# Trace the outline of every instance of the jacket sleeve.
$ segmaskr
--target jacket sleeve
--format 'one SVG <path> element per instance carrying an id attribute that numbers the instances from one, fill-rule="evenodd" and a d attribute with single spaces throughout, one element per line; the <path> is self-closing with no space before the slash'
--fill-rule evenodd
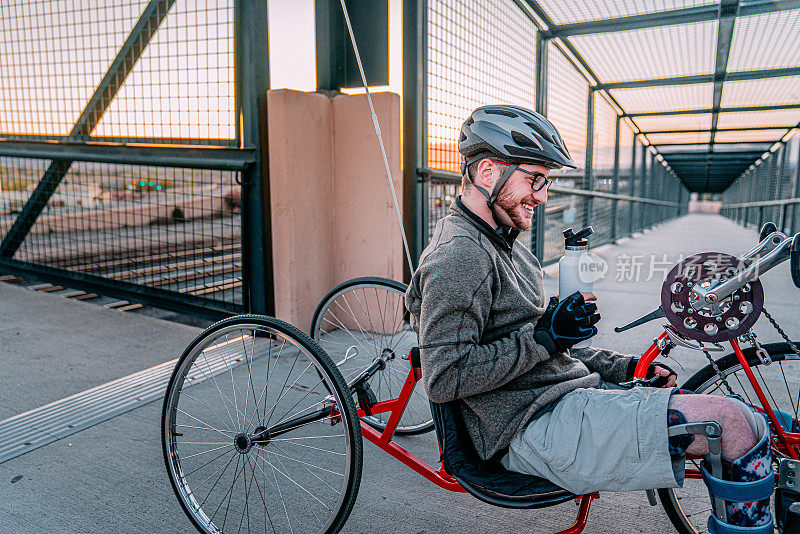
<path id="1" fill-rule="evenodd" d="M 424 384 L 429 397 L 433 402 L 446 402 L 497 389 L 549 357 L 547 351 L 535 341 L 533 324 L 528 324 L 502 338 L 486 344 L 480 342 L 492 305 L 493 268 L 488 254 L 463 254 L 464 246 L 452 242 L 440 246 L 435 254 L 428 256 L 420 267 L 409 289 L 410 308 L 417 321 Z"/>
<path id="2" fill-rule="evenodd" d="M 598 372 L 603 380 L 617 384 L 630 380 L 629 371 L 632 361 L 634 366 L 636 358 L 622 354 L 612 350 L 593 347 L 586 348 L 574 348 L 570 349 L 570 355 L 575 358 L 581 360 L 591 371 Z"/>

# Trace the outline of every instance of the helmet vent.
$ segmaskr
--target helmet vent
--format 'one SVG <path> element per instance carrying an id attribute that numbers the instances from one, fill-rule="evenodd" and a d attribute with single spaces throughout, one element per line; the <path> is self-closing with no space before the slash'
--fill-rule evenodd
<path id="1" fill-rule="evenodd" d="M 513 118 L 517 118 L 518 116 L 517 114 L 508 110 L 502 109 L 489 109 L 484 112 L 487 114 L 501 115 Z"/>
<path id="2" fill-rule="evenodd" d="M 459 140 L 458 142 L 460 143 L 467 139 L 467 137 L 462 131 L 460 134 Z"/>
<path id="3" fill-rule="evenodd" d="M 552 135 L 541 127 L 541 125 L 530 122 L 525 122 L 526 125 L 539 134 L 547 141 L 554 144 L 558 144 L 558 142 L 554 139 Z"/>
<path id="4" fill-rule="evenodd" d="M 520 146 L 530 147 L 538 149 L 542 148 L 539 144 L 535 142 L 528 137 L 521 133 L 516 131 L 511 131 L 512 140 Z"/>

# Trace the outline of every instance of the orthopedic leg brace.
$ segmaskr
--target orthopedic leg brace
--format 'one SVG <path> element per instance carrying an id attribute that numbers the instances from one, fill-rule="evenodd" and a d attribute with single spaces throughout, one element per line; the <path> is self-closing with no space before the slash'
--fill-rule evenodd
<path id="1" fill-rule="evenodd" d="M 709 456 L 701 462 L 701 473 L 709 491 L 714 512 L 709 518 L 708 527 L 711 534 L 773 534 L 773 520 L 770 510 L 770 498 L 775 486 L 770 447 L 770 433 L 766 418 L 745 404 L 737 401 L 737 405 L 742 411 L 758 441 L 755 446 L 738 459 L 722 459 L 722 477 L 712 475 L 713 470 Z M 693 435 L 679 435 L 670 437 L 669 450 L 672 457 L 685 455 L 686 448 L 695 440 Z M 678 410 L 668 409 L 668 427 L 686 423 L 686 417 Z M 717 506 L 720 498 L 725 506 Z"/>

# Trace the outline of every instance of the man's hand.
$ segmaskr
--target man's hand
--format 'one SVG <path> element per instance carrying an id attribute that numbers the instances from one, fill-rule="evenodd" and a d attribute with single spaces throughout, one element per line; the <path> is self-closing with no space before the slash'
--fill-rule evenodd
<path id="1" fill-rule="evenodd" d="M 550 355 L 563 351 L 581 341 L 588 339 L 597 334 L 597 329 L 594 325 L 601 319 L 595 303 L 587 303 L 581 292 L 576 292 L 559 302 L 557 297 L 552 297 L 545 312 L 536 324 L 534 336 L 537 342 L 545 347 Z"/>
<path id="2" fill-rule="evenodd" d="M 670 369 L 657 364 L 652 364 L 651 369 L 654 376 L 659 376 L 667 379 L 665 383 L 661 380 L 657 381 L 655 385 L 662 383 L 664 384 L 658 387 L 668 388 L 675 387 L 677 379 L 676 373 Z M 650 374 L 648 371 L 648 375 Z"/>

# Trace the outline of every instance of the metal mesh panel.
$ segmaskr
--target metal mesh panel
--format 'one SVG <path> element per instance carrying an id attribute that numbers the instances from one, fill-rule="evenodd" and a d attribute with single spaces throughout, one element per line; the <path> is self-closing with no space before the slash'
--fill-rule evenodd
<path id="1" fill-rule="evenodd" d="M 594 110 L 593 139 L 593 190 L 608 193 L 613 193 L 614 169 L 614 152 L 615 144 L 616 112 L 610 104 L 602 97 L 597 95 L 595 99 Z M 592 226 L 595 232 L 592 244 L 597 245 L 611 241 L 613 200 L 599 197 L 591 200 L 592 209 L 587 224 Z"/>
<path id="2" fill-rule="evenodd" d="M 721 142 L 744 142 L 773 141 L 778 141 L 787 133 L 787 129 L 775 129 L 773 130 L 750 130 L 724 131 L 716 133 L 715 140 Z"/>
<path id="3" fill-rule="evenodd" d="M 626 2 L 602 0 L 591 0 L 587 1 L 575 0 L 564 1 L 560 0 L 538 0 L 540 4 L 556 24 L 579 22 L 584 22 L 652 13 L 669 10 L 682 9 L 718 3 L 714 0 L 648 0 L 633 2 Z"/>
<path id="4" fill-rule="evenodd" d="M 233 30 L 233 0 L 213 0 L 200 4 L 178 0 L 169 12 L 92 134 L 94 138 L 140 138 L 155 139 L 161 142 L 172 142 L 182 139 L 192 139 L 193 143 L 212 144 L 230 144 L 235 137 Z"/>
<path id="5" fill-rule="evenodd" d="M 675 133 L 653 134 L 647 134 L 646 137 L 652 145 L 688 144 L 706 143 L 710 142 L 710 132 L 689 132 L 685 133 Z"/>
<path id="6" fill-rule="evenodd" d="M 711 113 L 706 114 L 688 114 L 657 116 L 638 116 L 633 119 L 636 125 L 644 132 L 652 131 L 710 129 L 712 117 Z"/>
<path id="7" fill-rule="evenodd" d="M 770 105 L 796 104 L 800 93 L 800 76 L 787 76 L 782 77 L 759 80 L 729 81 L 724 83 L 721 102 L 721 107 L 759 106 Z"/>
<path id="8" fill-rule="evenodd" d="M 98 3 L 88 4 L 79 0 L 58 1 L 5 1 L 0 6 L 0 49 L 2 53 L 0 64 L 0 132 L 5 137 L 17 137 L 21 135 L 37 135 L 56 137 L 67 135 L 147 3 L 147 0 L 121 0 L 112 4 Z"/>
<path id="9" fill-rule="evenodd" d="M 558 129 L 579 169 L 562 169 L 552 171 L 551 175 L 558 178 L 558 187 L 583 189 L 584 172 L 579 168 L 585 165 L 586 156 L 589 84 L 557 47 L 551 45 L 548 50 L 548 80 L 547 117 Z M 585 198 L 551 191 L 545 209 L 544 252 L 544 263 L 552 263 L 563 253 L 563 237 L 561 233 L 563 229 L 581 224 Z"/>
<path id="10" fill-rule="evenodd" d="M 619 175 L 617 187 L 617 193 L 624 195 L 629 195 L 634 162 L 633 157 L 633 152 L 634 132 L 625 120 L 620 122 L 619 151 Z M 630 210 L 630 202 L 622 200 L 617 202 L 616 215 L 616 226 L 615 239 L 628 233 L 628 221 Z"/>
<path id="11" fill-rule="evenodd" d="M 212 302 L 215 306 L 233 308 L 242 303 L 240 189 L 236 172 L 75 162 L 72 166 L 13 257 L 16 260 L 168 290 Z M 48 161 L 0 157 L 0 235 L 6 235 L 22 205 L 40 179 Z"/>
<path id="12" fill-rule="evenodd" d="M 564 239 L 562 234 L 563 230 L 570 227 L 575 228 L 582 224 L 582 214 L 584 210 L 585 197 L 551 191 L 548 196 L 548 201 L 545 207 L 545 218 L 546 224 L 545 229 L 544 264 L 555 262 L 564 252 Z M 559 185 L 563 184 L 559 180 Z"/>
<path id="13" fill-rule="evenodd" d="M 800 122 L 800 110 L 764 110 L 766 111 L 744 112 L 725 112 L 719 114 L 718 123 L 718 128 L 738 128 L 780 126 L 791 127 Z"/>
<path id="14" fill-rule="evenodd" d="M 684 111 L 682 110 L 709 108 L 713 100 L 713 83 L 704 83 L 700 84 L 693 84 L 640 88 L 627 88 L 612 90 L 611 93 L 627 113 L 666 111 Z"/>
<path id="15" fill-rule="evenodd" d="M 439 220 L 448 215 L 450 206 L 460 192 L 460 184 L 449 181 L 435 180 L 431 180 L 429 189 L 430 193 L 428 207 L 428 219 L 429 221 L 427 239 L 429 241 Z M 532 247 L 532 231 L 521 232 L 515 243 L 529 249 Z"/>
<path id="16" fill-rule="evenodd" d="M 65 0 L 60 2 L 14 2 L 0 6 L 0 18 L 8 23 L 0 26 L 0 41 L 3 45 L 3 60 L 0 64 L 0 135 L 13 139 L 32 135 L 58 139 L 70 135 L 83 111 L 93 102 L 101 118 L 72 132 L 74 137 L 104 141 L 178 142 L 183 139 L 195 144 L 234 144 L 235 132 L 233 62 L 233 0 L 217 0 L 198 6 L 184 0 L 179 0 L 167 11 L 166 4 L 160 4 L 146 28 L 157 28 L 135 64 L 128 59 L 114 64 L 115 57 L 137 48 L 123 45 L 148 4 L 146 0 L 127 0 L 109 5 Z M 94 90 L 102 90 L 93 101 Z M 110 103 L 107 96 L 116 94 Z"/>
<path id="17" fill-rule="evenodd" d="M 585 158 L 587 127 L 589 85 L 585 78 L 572 66 L 562 52 L 557 47 L 552 46 L 548 47 L 548 70 L 547 117 L 558 129 L 573 159 L 579 167 L 583 166 Z"/>
<path id="18" fill-rule="evenodd" d="M 718 23 L 714 20 L 696 23 L 674 25 L 617 32 L 574 36 L 569 39 L 589 64 L 602 82 L 648 79 L 697 74 L 708 74 L 714 71 Z M 685 43 L 692 43 L 691 48 Z M 668 60 L 664 60 L 666 52 Z"/>
<path id="19" fill-rule="evenodd" d="M 800 42 L 797 38 L 797 31 L 800 26 L 800 10 L 796 9 L 737 18 L 735 25 L 727 68 L 732 71 L 788 67 L 800 65 Z"/>
<path id="20" fill-rule="evenodd" d="M 500 103 L 516 104 L 530 108 L 535 107 L 535 71 L 536 27 L 512 0 L 491 0 L 482 2 L 430 0 L 428 4 L 427 51 L 427 98 L 428 166 L 435 169 L 459 171 L 460 161 L 456 142 L 462 124 L 472 110 L 481 105 Z"/>
<path id="21" fill-rule="evenodd" d="M 437 222 L 448 214 L 450 205 L 458 195 L 460 191 L 460 184 L 447 181 L 431 180 L 428 209 L 429 217 L 429 226 L 427 232 L 427 240 L 429 241 L 432 235 Z"/>

